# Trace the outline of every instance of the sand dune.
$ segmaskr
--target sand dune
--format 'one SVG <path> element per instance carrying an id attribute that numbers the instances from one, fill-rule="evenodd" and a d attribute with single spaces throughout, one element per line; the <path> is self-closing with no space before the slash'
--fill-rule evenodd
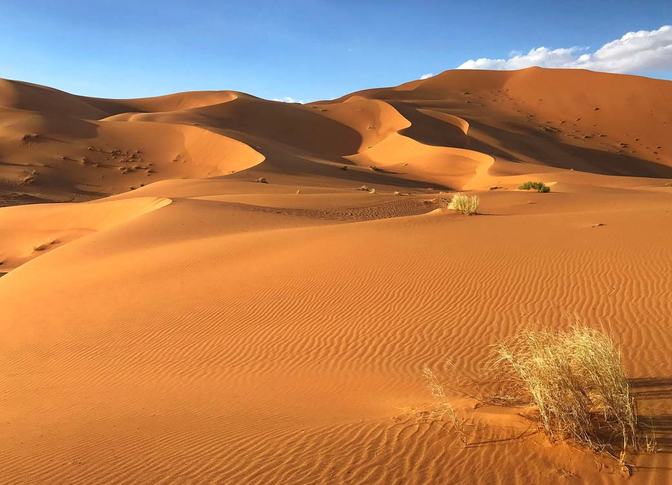
<path id="1" fill-rule="evenodd" d="M 133 100 L 109 100 L 81 97 L 44 87 L 13 81 L 3 81 L 0 90 L 1 127 L 0 132 L 0 189 L 6 194 L 21 194 L 50 200 L 79 200 L 122 192 L 154 180 L 225 175 L 243 171 L 235 177 L 248 180 L 268 176 L 299 179 L 308 172 L 330 187 L 346 179 L 354 183 L 379 181 L 384 184 L 413 185 L 428 179 L 414 171 L 371 174 L 361 170 L 345 174 L 333 171 L 359 158 L 364 159 L 377 152 L 390 152 L 390 136 L 400 134 L 422 146 L 461 148 L 496 157 L 497 164 L 532 164 L 609 175 L 672 177 L 672 147 L 667 141 L 672 125 L 672 91 L 669 82 L 631 76 L 619 76 L 575 70 L 546 70 L 534 68 L 520 71 L 449 71 L 437 76 L 397 87 L 364 91 L 336 100 L 305 105 L 271 102 L 233 91 L 196 92 Z M 150 179 L 127 173 L 152 164 Z M 213 147 L 216 138 L 185 126 L 220 135 L 222 147 Z M 180 147 L 175 138 L 198 139 Z M 248 151 L 230 141 L 229 137 L 250 147 Z M 469 182 L 474 180 L 464 176 L 450 183 Z M 426 156 L 423 165 L 434 165 L 431 155 Z M 85 172 L 72 163 L 90 166 Z M 393 160 L 378 160 L 388 166 Z"/>
<path id="2" fill-rule="evenodd" d="M 142 100 L 99 100 L 7 80 L 0 91 L 0 186 L 6 203 L 64 201 L 0 208 L 0 325 L 1 483 L 566 483 L 613 483 L 622 481 L 615 461 L 564 443 L 550 443 L 516 407 L 481 406 L 459 392 L 466 374 L 486 391 L 496 386 L 490 368 L 493 344 L 525 327 L 567 328 L 573 314 L 608 331 L 619 342 L 641 415 L 655 425 L 661 453 L 635 456 L 632 483 L 667 483 L 670 479 L 671 346 L 672 188 L 667 186 L 672 160 L 666 141 L 672 116 L 670 82 L 588 72 L 533 69 L 513 72 L 450 71 L 430 79 L 305 105 L 277 103 L 230 91 L 179 94 Z M 433 401 L 420 373 L 429 365 L 445 383 L 452 403 L 468 420 L 470 443 L 465 448 L 446 422 L 432 418 Z M 481 197 L 480 215 L 469 217 L 437 209 L 440 191 L 464 190 Z M 516 190 L 525 180 L 540 180 L 553 186 L 549 194 Z"/>
<path id="3" fill-rule="evenodd" d="M 448 147 L 440 147 L 423 144 L 411 138 L 395 133 L 366 151 L 348 158 L 361 165 L 392 173 L 403 173 L 418 179 L 436 183 L 447 187 L 462 188 L 474 179 L 478 173 L 488 169 L 494 162 L 493 157 L 480 152 L 465 149 Z"/>

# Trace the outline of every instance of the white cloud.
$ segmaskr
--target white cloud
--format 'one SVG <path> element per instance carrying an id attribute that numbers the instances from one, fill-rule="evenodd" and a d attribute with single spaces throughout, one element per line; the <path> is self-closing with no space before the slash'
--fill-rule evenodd
<path id="1" fill-rule="evenodd" d="M 420 79 L 423 80 L 433 77 L 435 75 L 432 73 L 427 73 L 420 76 Z"/>
<path id="2" fill-rule="evenodd" d="M 296 99 L 289 96 L 286 96 L 282 98 L 273 98 L 272 101 L 290 103 L 299 103 L 303 104 L 303 101 L 301 100 Z"/>
<path id="3" fill-rule="evenodd" d="M 582 68 L 600 71 L 623 73 L 672 70 L 672 26 L 665 25 L 656 30 L 632 32 L 627 33 L 620 38 L 607 43 L 593 52 L 588 48 L 575 46 L 567 48 L 549 49 L 545 47 L 532 48 L 526 55 L 515 51 L 506 59 L 481 58 L 474 60 L 469 60 L 460 65 L 457 69 L 519 69 L 532 66 L 564 68 Z"/>

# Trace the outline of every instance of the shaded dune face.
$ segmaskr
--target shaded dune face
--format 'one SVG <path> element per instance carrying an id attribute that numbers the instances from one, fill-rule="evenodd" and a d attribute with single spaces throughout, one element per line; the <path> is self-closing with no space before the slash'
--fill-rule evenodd
<path id="1" fill-rule="evenodd" d="M 568 313 L 610 334 L 619 345 L 640 416 L 655 431 L 661 453 L 628 457 L 636 464 L 630 483 L 671 483 L 672 317 L 672 184 L 670 82 L 581 71 L 530 69 L 516 72 L 450 71 L 429 79 L 302 105 L 278 103 L 231 91 L 192 92 L 145 99 L 115 100 L 88 98 L 15 81 L 0 81 L 0 206 L 0 249 L 0 483 L 224 483 L 228 484 L 399 483 L 620 483 L 616 461 L 566 443 L 549 443 L 524 408 L 484 405 L 470 396 L 500 390 L 492 369 L 494 345 L 526 328 L 567 329 L 572 323 Z M 446 399 L 467 422 L 468 447 L 447 421 L 435 417 L 438 407 L 422 377 L 428 366 L 445 387 Z M 478 215 L 468 217 L 443 208 L 450 188 L 479 197 Z M 551 188 L 550 194 L 518 189 L 526 181 L 541 181 Z"/>

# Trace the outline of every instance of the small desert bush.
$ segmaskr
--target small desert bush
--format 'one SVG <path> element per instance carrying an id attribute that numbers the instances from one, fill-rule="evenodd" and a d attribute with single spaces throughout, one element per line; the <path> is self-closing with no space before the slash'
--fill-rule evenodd
<path id="1" fill-rule="evenodd" d="M 553 440 L 570 439 L 598 450 L 613 448 L 615 440 L 618 440 L 622 460 L 627 449 L 637 449 L 635 404 L 622 365 L 620 351 L 608 335 L 592 328 L 578 325 L 566 331 L 555 332 L 545 331 L 527 331 L 498 346 L 498 362 L 505 365 L 512 374 L 521 391 L 536 406 L 544 431 Z"/>
<path id="2" fill-rule="evenodd" d="M 471 215 L 476 214 L 479 206 L 479 200 L 478 196 L 470 196 L 460 193 L 452 195 L 452 198 L 448 199 L 444 196 L 439 196 L 439 204 L 444 208 L 450 209 L 466 215 Z"/>
<path id="3" fill-rule="evenodd" d="M 546 193 L 551 191 L 550 187 L 541 182 L 536 182 L 528 181 L 519 186 L 519 190 L 529 190 L 533 189 L 541 193 Z"/>

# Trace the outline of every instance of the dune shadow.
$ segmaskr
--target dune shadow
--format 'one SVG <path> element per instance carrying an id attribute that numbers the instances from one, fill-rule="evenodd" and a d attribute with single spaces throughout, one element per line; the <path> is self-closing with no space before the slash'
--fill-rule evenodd
<path id="1" fill-rule="evenodd" d="M 400 130 L 399 133 L 426 145 L 463 148 L 468 149 L 470 144 L 470 139 L 458 127 L 446 122 L 428 115 L 420 111 L 421 107 L 402 102 L 389 102 L 395 109 L 411 123 L 411 126 Z"/>
<path id="2" fill-rule="evenodd" d="M 319 179 L 330 180 L 334 182 L 325 185 L 340 186 L 350 182 L 354 184 L 384 185 L 412 189 L 455 190 L 455 188 L 436 182 L 416 179 L 403 173 L 380 168 L 368 170 L 355 169 L 351 161 L 343 157 L 324 158 L 321 160 L 332 163 L 316 163 L 316 159 L 309 154 L 286 150 L 280 150 L 276 147 L 264 145 L 259 147 L 266 159 L 259 164 L 231 175 L 226 175 L 227 178 L 242 179 L 257 178 L 261 176 L 267 177 L 271 184 L 277 175 L 287 181 L 294 177 L 298 183 L 307 176 L 314 178 L 313 183 L 319 184 Z"/>
<path id="3" fill-rule="evenodd" d="M 43 113 L 41 118 L 42 128 L 36 139 L 33 143 L 50 142 L 65 143 L 69 143 L 72 138 L 83 139 L 91 139 L 96 137 L 99 132 L 99 125 L 94 122 L 78 118 L 72 116 L 50 113 Z"/>
<path id="4" fill-rule="evenodd" d="M 400 131 L 400 133 L 426 145 L 462 148 L 478 151 L 496 157 L 522 162 L 521 155 L 556 168 L 571 169 L 605 175 L 672 178 L 672 167 L 630 154 L 579 146 L 563 140 L 559 137 L 560 129 L 550 130 L 524 123 L 511 120 L 503 127 L 494 126 L 486 122 L 468 117 L 464 118 L 470 125 L 471 129 L 480 131 L 498 142 L 497 146 L 464 134 L 455 126 L 423 113 L 421 109 L 426 106 L 408 102 L 393 101 L 389 102 L 413 125 Z"/>
<path id="5" fill-rule="evenodd" d="M 419 142 L 427 145 L 445 147 L 468 149 L 484 153 L 496 157 L 520 161 L 519 157 L 512 151 L 490 144 L 464 133 L 457 127 L 446 122 L 423 113 L 421 109 L 429 108 L 440 110 L 444 106 L 420 105 L 399 101 L 389 103 L 413 124 L 409 127 L 399 131 L 400 133 Z M 468 117 L 455 114 L 466 120 L 471 127 L 487 133 L 500 141 L 504 145 L 505 140 L 500 138 L 515 136 L 515 133 L 488 125 Z M 532 142 L 526 146 L 526 151 L 534 150 L 535 146 Z M 544 152 L 540 151 L 536 155 L 541 156 Z M 525 144 L 525 136 L 520 140 Z M 446 114 L 454 114 L 448 110 Z M 540 135 L 534 131 L 535 136 Z"/>
<path id="6" fill-rule="evenodd" d="M 473 140 L 470 148 L 497 156 L 503 152 L 507 158 L 520 161 L 516 153 L 532 158 L 552 167 L 577 170 L 603 175 L 672 178 L 672 167 L 624 153 L 615 153 L 610 151 L 578 146 L 561 140 L 554 133 L 532 128 L 527 124 L 512 122 L 508 123 L 512 130 L 504 129 L 476 121 L 469 120 L 472 126 L 498 140 L 502 148 L 493 147 L 486 143 Z"/>
<path id="7" fill-rule="evenodd" d="M 0 207 L 7 207 L 11 206 L 33 204 L 54 202 L 54 200 L 38 197 L 30 194 L 18 193 L 12 191 L 8 192 L 3 191 L 2 187 L 0 187 Z"/>

